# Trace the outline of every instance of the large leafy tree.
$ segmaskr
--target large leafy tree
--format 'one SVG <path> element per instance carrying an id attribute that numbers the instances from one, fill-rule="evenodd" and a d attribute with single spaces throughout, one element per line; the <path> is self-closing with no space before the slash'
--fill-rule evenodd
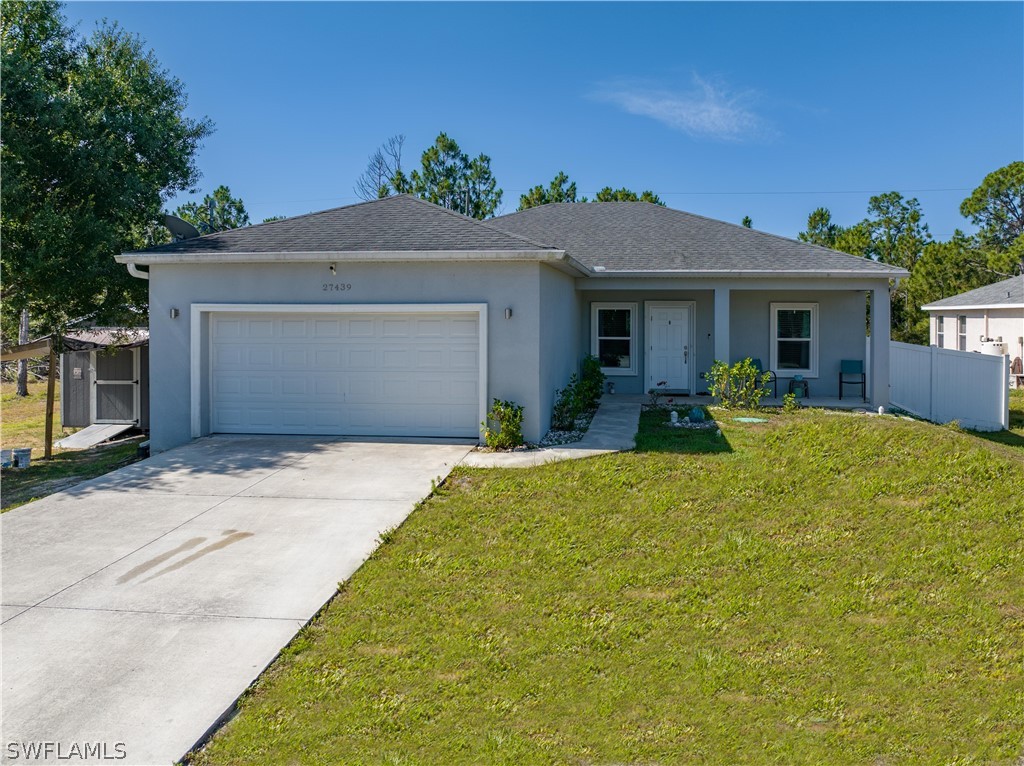
<path id="1" fill-rule="evenodd" d="M 547 188 L 541 185 L 537 185 L 521 196 L 518 211 L 550 203 L 577 203 L 577 187 L 575 182 L 570 181 L 568 175 L 560 171 L 551 182 Z"/>
<path id="2" fill-rule="evenodd" d="M 241 199 L 232 196 L 229 187 L 222 185 L 215 189 L 213 193 L 205 195 L 202 201 L 185 203 L 177 208 L 175 215 L 192 224 L 203 234 L 248 226 L 250 222 L 244 203 Z"/>
<path id="3" fill-rule="evenodd" d="M 409 182 L 412 192 L 421 198 L 471 217 L 481 219 L 492 217 L 500 204 L 503 192 L 498 188 L 490 167 L 490 158 L 482 153 L 473 159 L 462 151 L 457 142 L 443 132 L 438 135 L 433 145 L 422 153 L 420 169 L 411 171 Z"/>
<path id="4" fill-rule="evenodd" d="M 979 227 L 979 237 L 984 247 L 999 251 L 1006 251 L 1016 243 L 1024 232 L 1024 161 L 1016 161 L 987 175 L 982 182 L 960 206 L 961 213 Z"/>
<path id="5" fill-rule="evenodd" d="M 24 308 L 31 312 L 36 332 L 60 332 L 76 318 L 91 317 L 100 322 L 138 321 L 147 301 L 146 285 L 113 261 L 114 254 L 146 244 L 146 232 L 170 195 L 193 186 L 199 175 L 194 158 L 202 140 L 211 132 L 211 122 L 184 116 L 187 100 L 183 84 L 168 73 L 138 39 L 114 25 L 102 25 L 89 39 L 79 39 L 66 22 L 57 2 L 15 2 L 0 3 L 3 78 L 0 85 L 3 131 L 0 157 L 4 275 L 2 294 L 5 331 Z"/>

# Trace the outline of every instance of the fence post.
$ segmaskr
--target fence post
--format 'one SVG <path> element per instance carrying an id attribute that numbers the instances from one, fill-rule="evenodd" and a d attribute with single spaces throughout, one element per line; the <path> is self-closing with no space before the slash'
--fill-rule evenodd
<path id="1" fill-rule="evenodd" d="M 1000 416 L 1004 430 L 1009 430 L 1009 390 L 1010 368 L 1010 358 L 1008 354 L 1002 356 L 1003 363 L 1002 368 L 1003 373 L 1001 389 L 1001 412 Z"/>
<path id="2" fill-rule="evenodd" d="M 934 422 L 935 410 L 935 403 L 937 383 L 937 368 L 936 359 L 938 351 L 937 346 L 929 346 L 929 367 L 928 371 L 929 377 L 929 392 L 928 411 L 927 420 Z"/>

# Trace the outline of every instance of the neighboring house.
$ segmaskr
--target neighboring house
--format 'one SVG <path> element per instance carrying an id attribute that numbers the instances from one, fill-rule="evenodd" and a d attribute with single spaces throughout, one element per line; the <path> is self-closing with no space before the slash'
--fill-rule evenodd
<path id="1" fill-rule="evenodd" d="M 91 328 L 69 331 L 62 337 L 63 347 L 60 362 L 60 406 L 62 427 L 82 428 L 95 424 L 111 424 L 148 430 L 149 410 L 149 331 L 145 328 Z"/>
<path id="2" fill-rule="evenodd" d="M 922 306 L 930 315 L 930 344 L 938 347 L 968 351 L 1008 354 L 1012 358 L 1024 358 L 1024 274 Z"/>
<path id="3" fill-rule="evenodd" d="M 647 203 L 552 204 L 481 222 L 404 195 L 190 239 L 117 257 L 135 274 L 150 280 L 152 448 L 160 451 L 208 433 L 330 434 L 476 438 L 491 399 L 511 399 L 525 406 L 524 438 L 537 441 L 548 428 L 556 389 L 564 386 L 586 353 L 598 355 L 618 393 L 642 393 L 662 380 L 669 391 L 706 392 L 705 376 L 714 361 L 759 357 L 785 381 L 798 373 L 808 380 L 812 397 L 836 397 L 840 359 L 868 361 L 871 405 L 888 404 L 889 281 L 907 272 L 880 263 Z M 866 296 L 872 302 L 870 360 L 866 360 Z"/>

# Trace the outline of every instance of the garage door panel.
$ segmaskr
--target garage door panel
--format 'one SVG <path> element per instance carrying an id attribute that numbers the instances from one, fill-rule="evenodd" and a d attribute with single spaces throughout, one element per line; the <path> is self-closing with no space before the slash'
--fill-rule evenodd
<path id="1" fill-rule="evenodd" d="M 213 431 L 258 433 L 441 436 L 478 436 L 479 358 L 477 317 L 460 314 L 354 314 L 307 316 L 301 314 L 225 316 L 211 315 L 211 426 Z"/>

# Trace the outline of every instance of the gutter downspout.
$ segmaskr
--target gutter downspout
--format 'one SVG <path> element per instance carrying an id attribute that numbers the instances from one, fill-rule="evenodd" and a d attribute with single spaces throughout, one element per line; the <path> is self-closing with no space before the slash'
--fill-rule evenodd
<path id="1" fill-rule="evenodd" d="M 128 262 L 126 265 L 129 274 L 134 277 L 145 280 L 149 280 L 149 271 L 141 271 L 135 263 Z"/>

